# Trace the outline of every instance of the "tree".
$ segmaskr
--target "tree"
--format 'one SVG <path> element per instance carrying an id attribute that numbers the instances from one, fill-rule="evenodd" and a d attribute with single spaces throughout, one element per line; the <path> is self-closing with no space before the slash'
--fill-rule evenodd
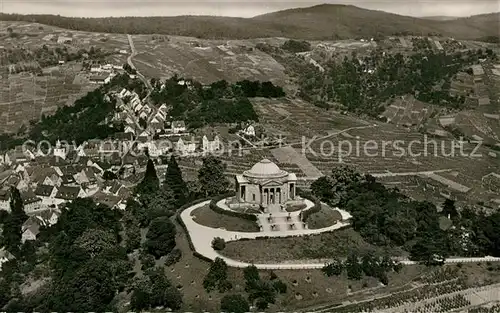
<path id="1" fill-rule="evenodd" d="M 182 294 L 177 289 L 173 287 L 171 283 L 166 276 L 163 269 L 155 269 L 144 272 L 147 274 L 135 282 L 133 289 L 131 300 L 131 308 L 137 311 L 141 311 L 155 307 L 164 306 L 174 311 L 176 311 L 180 309 L 182 305 Z"/>
<path id="2" fill-rule="evenodd" d="M 147 163 L 146 170 L 143 180 L 140 182 L 136 188 L 136 193 L 143 199 L 147 202 L 149 197 L 153 195 L 158 191 L 159 187 L 159 181 L 153 161 L 150 158 Z"/>
<path id="3" fill-rule="evenodd" d="M 158 217 L 152 221 L 146 237 L 145 247 L 148 252 L 158 258 L 162 256 L 166 255 L 172 251 L 175 246 L 175 237 L 176 233 L 175 226 L 168 217 Z"/>
<path id="4" fill-rule="evenodd" d="M 220 160 L 213 156 L 209 156 L 203 159 L 203 164 L 198 173 L 198 178 L 202 191 L 206 197 L 210 196 L 210 197 L 219 195 L 224 194 L 227 190 L 229 186 L 229 182 L 224 174 L 226 167 L 224 163 Z"/>
<path id="5" fill-rule="evenodd" d="M 333 276 L 339 276 L 342 272 L 344 268 L 344 266 L 341 260 L 337 259 L 335 259 L 330 263 L 326 264 L 322 269 L 322 272 L 326 274 L 328 277 Z"/>
<path id="6" fill-rule="evenodd" d="M 110 231 L 102 229 L 87 229 L 81 236 L 76 239 L 75 244 L 76 245 L 81 248 L 88 253 L 93 258 L 98 255 L 107 250 L 114 248 L 117 244 L 117 237 Z"/>
<path id="7" fill-rule="evenodd" d="M 287 285 L 283 282 L 281 280 L 277 280 L 272 283 L 273 285 L 273 287 L 276 291 L 277 292 L 281 294 L 285 294 L 287 291 Z"/>
<path id="8" fill-rule="evenodd" d="M 149 215 L 149 219 L 152 220 L 158 217 L 166 216 L 168 217 L 172 216 L 175 212 L 176 206 L 176 201 L 174 197 L 173 191 L 166 187 L 165 188 L 158 190 L 155 194 L 148 198 L 147 205 L 147 214 Z"/>
<path id="9" fill-rule="evenodd" d="M 249 304 L 243 296 L 239 294 L 236 294 L 232 295 L 225 295 L 221 300 L 221 310 L 222 312 L 231 313 L 242 313 L 249 312 L 250 308 Z"/>
<path id="10" fill-rule="evenodd" d="M 208 272 L 204 279 L 203 284 L 204 287 L 207 292 L 212 292 L 216 287 L 220 287 L 219 288 L 225 284 L 227 280 L 227 265 L 223 259 L 217 257 L 211 264 Z"/>
<path id="11" fill-rule="evenodd" d="M 359 258 L 357 254 L 355 253 L 351 253 L 348 257 L 345 264 L 346 269 L 348 278 L 353 280 L 357 280 L 361 279 L 363 274 L 363 270 L 361 265 L 359 262 Z"/>
<path id="12" fill-rule="evenodd" d="M 3 236 L 6 249 L 8 251 L 15 255 L 19 252 L 19 247 L 21 243 L 22 233 L 22 224 L 26 221 L 28 217 L 24 211 L 24 207 L 22 198 L 18 189 L 14 187 L 10 187 L 10 206 L 11 212 L 7 217 L 4 226 Z"/>
<path id="13" fill-rule="evenodd" d="M 224 249 L 226 245 L 226 244 L 223 238 L 217 237 L 215 237 L 212 241 L 212 245 L 213 249 L 219 251 Z"/>
<path id="14" fill-rule="evenodd" d="M 167 186 L 173 192 L 176 203 L 176 206 L 180 207 L 180 206 L 184 205 L 187 199 L 188 194 L 188 190 L 187 186 L 182 177 L 182 172 L 179 167 L 174 155 L 172 155 L 169 160 L 167 170 L 165 175 L 164 186 Z"/>
<path id="15" fill-rule="evenodd" d="M 454 219 L 458 216 L 458 212 L 455 206 L 455 201 L 447 198 L 444 202 L 443 204 L 443 208 L 442 213 L 446 216 L 453 220 Z"/>

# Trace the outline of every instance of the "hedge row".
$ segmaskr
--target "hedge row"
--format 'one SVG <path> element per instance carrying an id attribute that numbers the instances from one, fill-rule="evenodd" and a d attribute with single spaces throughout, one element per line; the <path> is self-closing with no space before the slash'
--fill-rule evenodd
<path id="1" fill-rule="evenodd" d="M 216 197 L 210 203 L 210 209 L 217 213 L 223 214 L 229 216 L 236 217 L 256 222 L 258 217 L 254 214 L 245 213 L 241 213 L 233 211 L 225 210 L 217 206 L 217 202 L 231 196 L 234 196 L 234 193 L 233 193 L 225 195 Z"/>
<path id="2" fill-rule="evenodd" d="M 311 192 L 302 190 L 302 189 L 297 188 L 297 195 L 298 195 L 303 198 L 308 199 L 313 202 L 314 202 L 314 206 L 306 210 L 303 210 L 300 214 L 301 221 L 305 223 L 310 215 L 317 213 L 321 210 L 321 203 Z"/>
<path id="3" fill-rule="evenodd" d="M 318 200 L 314 200 L 315 205 L 307 210 L 305 210 L 300 213 L 301 220 L 304 224 L 306 222 L 309 216 L 315 213 L 318 213 L 321 209 L 321 202 Z"/>

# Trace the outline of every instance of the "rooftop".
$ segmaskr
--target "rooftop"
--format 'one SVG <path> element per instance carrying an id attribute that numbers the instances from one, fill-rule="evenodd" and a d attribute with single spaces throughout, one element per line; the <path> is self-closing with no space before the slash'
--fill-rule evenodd
<path id="1" fill-rule="evenodd" d="M 254 165 L 250 170 L 244 172 L 243 175 L 247 177 L 256 178 L 274 178 L 287 176 L 288 172 L 281 170 L 276 164 L 271 161 L 267 159 L 264 159 Z"/>

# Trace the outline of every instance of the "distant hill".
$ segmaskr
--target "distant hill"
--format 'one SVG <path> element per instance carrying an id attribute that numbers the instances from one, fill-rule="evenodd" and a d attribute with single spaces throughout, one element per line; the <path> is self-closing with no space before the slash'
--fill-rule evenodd
<path id="1" fill-rule="evenodd" d="M 422 17 L 420 18 L 430 20 L 443 21 L 447 21 L 459 19 L 461 17 L 444 16 L 427 16 L 426 17 Z"/>
<path id="2" fill-rule="evenodd" d="M 252 18 L 245 18 L 202 16 L 154 17 L 75 18 L 50 15 L 34 15 L 0 14 L 0 20 L 36 22 L 68 29 L 86 31 L 111 33 L 150 34 L 154 33 L 197 37 L 209 39 L 237 39 L 271 37 L 283 37 L 312 40 L 329 39 L 343 39 L 347 38 L 385 36 L 397 33 L 405 33 L 418 35 L 432 33 L 437 33 L 461 39 L 474 39 L 498 35 L 499 13 L 482 15 L 445 21 L 410 17 L 379 11 L 363 9 L 350 5 L 341 5 L 325 4 L 306 8 L 290 9 L 262 15 Z"/>

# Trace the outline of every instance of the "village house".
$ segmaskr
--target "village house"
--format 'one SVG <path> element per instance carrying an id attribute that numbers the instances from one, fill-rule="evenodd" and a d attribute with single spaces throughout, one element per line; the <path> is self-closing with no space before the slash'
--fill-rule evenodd
<path id="1" fill-rule="evenodd" d="M 135 135 L 135 133 L 136 133 L 134 128 L 132 126 L 128 125 L 126 127 L 125 125 L 124 131 L 125 133 L 129 133 Z"/>
<path id="2" fill-rule="evenodd" d="M 111 80 L 111 75 L 102 73 L 104 74 L 99 74 L 91 76 L 89 80 L 90 80 L 91 83 L 104 84 L 106 84 L 110 82 Z"/>
<path id="3" fill-rule="evenodd" d="M 43 224 L 44 226 L 49 227 L 50 227 L 56 224 L 61 214 L 59 211 L 51 209 L 47 209 L 39 212 L 35 215 Z"/>
<path id="4" fill-rule="evenodd" d="M 87 196 L 87 195 L 84 190 L 80 187 L 79 187 L 62 186 L 58 188 L 58 191 L 56 195 L 56 200 L 60 200 L 70 202 L 78 198 L 83 198 Z"/>
<path id="5" fill-rule="evenodd" d="M 73 41 L 72 37 L 64 36 L 58 36 L 57 41 L 58 44 L 71 44 Z"/>
<path id="6" fill-rule="evenodd" d="M 4 249 L 6 248 L 1 248 L 0 251 L 0 271 L 1 269 L 3 264 L 9 261 L 14 259 L 15 258 L 11 253 L 6 250 Z"/>
<path id="7" fill-rule="evenodd" d="M 61 186 L 61 185 L 63 181 L 61 177 L 56 173 L 55 173 L 45 177 L 42 183 L 44 185 L 49 185 L 58 187 Z"/>
<path id="8" fill-rule="evenodd" d="M 40 233 L 40 229 L 42 225 L 42 223 L 39 219 L 34 216 L 31 216 L 23 223 L 22 228 L 22 235 L 21 242 L 24 243 L 27 241 L 31 241 L 36 240 L 39 233 Z"/>
<path id="9" fill-rule="evenodd" d="M 242 132 L 247 136 L 250 136 L 255 137 L 256 133 L 255 135 L 255 130 L 254 126 L 250 125 L 245 128 L 244 128 Z"/>
<path id="10" fill-rule="evenodd" d="M 193 154 L 196 150 L 197 144 L 196 146 L 196 141 L 194 137 L 182 136 L 184 137 L 179 137 L 177 142 L 175 144 L 175 151 L 180 154 L 183 155 Z"/>
<path id="11" fill-rule="evenodd" d="M 166 116 L 166 114 L 169 110 L 167 105 L 168 104 L 164 103 L 159 107 L 159 112 L 163 112 Z"/>
<path id="12" fill-rule="evenodd" d="M 184 121 L 173 121 L 171 124 L 171 128 L 173 133 L 177 134 L 178 133 L 182 133 L 186 132 L 186 126 Z"/>
<path id="13" fill-rule="evenodd" d="M 144 130 L 137 138 L 138 141 L 144 143 L 148 142 L 150 139 L 151 134 L 146 130 Z"/>
<path id="14" fill-rule="evenodd" d="M 56 196 L 58 192 L 58 190 L 56 187 L 48 185 L 39 185 L 35 190 L 35 195 L 42 200 L 41 206 L 46 207 L 53 205 L 57 205 L 61 203 L 63 201 L 59 200 L 56 200 Z"/>
<path id="15" fill-rule="evenodd" d="M 53 150 L 53 154 L 55 157 L 59 157 L 63 159 L 66 159 L 67 154 L 66 147 L 61 146 L 61 144 L 59 140 L 58 140 L 54 149 Z"/>
<path id="16" fill-rule="evenodd" d="M 42 200 L 43 199 L 38 198 L 32 190 L 27 190 L 29 191 L 21 192 L 21 198 L 23 202 L 24 210 L 27 213 L 31 213 L 41 208 Z"/>
<path id="17" fill-rule="evenodd" d="M 213 135 L 204 135 L 202 139 L 202 148 L 204 153 L 212 153 L 219 150 L 220 148 L 220 144 L 219 137 L 220 136 L 216 135 L 211 134 Z"/>
<path id="18" fill-rule="evenodd" d="M 4 210 L 8 212 L 10 212 L 10 191 L 8 190 L 2 190 L 4 189 L 0 190 L 0 210 Z"/>

